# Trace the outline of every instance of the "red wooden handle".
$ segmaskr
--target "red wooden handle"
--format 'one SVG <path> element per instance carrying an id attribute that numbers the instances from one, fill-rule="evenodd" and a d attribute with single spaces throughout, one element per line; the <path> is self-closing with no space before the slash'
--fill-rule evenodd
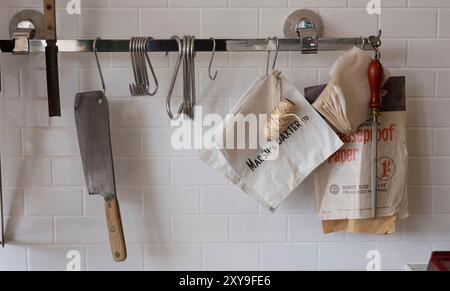
<path id="1" fill-rule="evenodd" d="M 368 76 L 371 92 L 370 108 L 376 110 L 381 108 L 381 96 L 380 98 L 381 92 L 381 85 L 384 72 L 383 73 L 383 68 L 379 60 L 373 60 L 369 66 L 368 72 Z"/>

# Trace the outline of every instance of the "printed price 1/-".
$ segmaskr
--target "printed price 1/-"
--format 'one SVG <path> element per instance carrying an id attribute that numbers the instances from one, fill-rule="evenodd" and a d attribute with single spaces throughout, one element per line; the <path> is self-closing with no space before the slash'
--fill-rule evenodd
<path id="1" fill-rule="evenodd" d="M 387 157 L 382 157 L 378 159 L 377 174 L 377 175 L 379 179 L 384 181 L 391 180 L 395 174 L 396 170 L 396 165 L 394 161 L 391 158 Z"/>

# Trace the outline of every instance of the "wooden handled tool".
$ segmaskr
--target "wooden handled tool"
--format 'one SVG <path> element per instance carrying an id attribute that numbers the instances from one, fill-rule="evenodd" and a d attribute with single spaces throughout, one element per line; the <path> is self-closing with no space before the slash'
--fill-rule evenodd
<path id="1" fill-rule="evenodd" d="M 44 26 L 47 45 L 45 50 L 46 60 L 47 91 L 48 95 L 48 99 L 49 113 L 50 117 L 61 116 L 59 84 L 58 67 L 58 52 L 56 30 L 56 13 L 55 0 L 44 0 Z"/>
<path id="2" fill-rule="evenodd" d="M 384 72 L 383 69 L 382 65 L 379 59 L 374 59 L 369 66 L 368 72 L 369 84 L 371 89 L 371 93 L 370 108 L 378 112 L 381 108 L 381 85 Z"/>
<path id="3" fill-rule="evenodd" d="M 121 262 L 125 260 L 127 256 L 126 247 L 118 201 L 116 191 L 113 159 L 111 143 L 109 112 L 108 100 L 102 91 L 89 91 L 91 92 L 78 93 L 75 98 L 75 119 L 80 150 L 87 188 L 90 195 L 100 195 L 104 197 L 105 203 L 106 218 L 111 250 L 113 258 L 116 262 Z"/>
<path id="4" fill-rule="evenodd" d="M 119 204 L 117 198 L 113 198 L 110 200 L 105 200 L 105 210 L 109 236 L 111 252 L 114 260 L 118 262 L 124 261 L 127 257 L 126 246 L 123 230 L 120 211 Z"/>
<path id="5" fill-rule="evenodd" d="M 371 152 L 372 158 L 371 181 L 371 202 L 372 218 L 376 218 L 377 198 L 377 172 L 378 152 L 377 143 L 378 121 L 378 117 L 380 113 L 381 105 L 381 85 L 384 72 L 381 63 L 378 58 L 380 54 L 376 53 L 376 57 L 369 66 L 368 72 L 368 76 L 371 92 L 371 97 L 369 105 L 371 109 L 372 123 L 372 135 Z"/>

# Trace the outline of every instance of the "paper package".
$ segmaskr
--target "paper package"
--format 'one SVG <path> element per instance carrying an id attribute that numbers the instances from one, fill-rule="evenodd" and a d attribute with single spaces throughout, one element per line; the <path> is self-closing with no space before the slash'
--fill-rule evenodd
<path id="1" fill-rule="evenodd" d="M 378 139 L 378 187 L 377 220 L 371 220 L 371 201 L 370 184 L 371 162 L 371 127 L 369 121 L 350 134 L 340 134 L 341 139 L 346 144 L 315 171 L 315 187 L 317 206 L 317 212 L 323 221 L 324 231 L 342 230 L 382 234 L 395 232 L 395 218 L 404 218 L 408 216 L 407 181 L 407 168 L 408 156 L 406 144 L 406 122 L 405 77 L 391 77 L 384 87 L 388 94 L 383 99 L 381 112 Z M 305 95 L 311 103 L 321 92 L 325 86 L 317 86 L 305 89 Z"/>

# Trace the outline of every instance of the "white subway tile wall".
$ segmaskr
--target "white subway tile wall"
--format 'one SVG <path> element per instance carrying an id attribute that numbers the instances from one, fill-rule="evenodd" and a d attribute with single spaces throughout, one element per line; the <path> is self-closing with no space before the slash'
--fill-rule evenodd
<path id="1" fill-rule="evenodd" d="M 310 177 L 273 215 L 198 159 L 198 151 L 176 151 L 170 147 L 171 128 L 165 109 L 165 97 L 175 59 L 174 55 L 152 54 L 162 90 L 153 98 L 131 98 L 127 89 L 132 76 L 128 54 L 100 54 L 110 100 L 113 148 L 118 189 L 129 256 L 125 264 L 115 264 L 110 255 L 102 198 L 87 195 L 80 159 L 73 116 L 73 101 L 76 92 L 101 88 L 93 54 L 60 54 L 60 71 L 63 117 L 48 119 L 47 114 L 44 56 L 40 54 L 25 56 L 2 55 L 2 91 L 0 95 L 0 130 L 6 223 L 7 247 L 0 250 L 0 270 L 65 270 L 69 260 L 65 257 L 69 250 L 80 252 L 81 270 L 296 270 L 365 269 L 368 262 L 366 255 L 369 250 L 379 250 L 382 270 L 403 270 L 407 263 L 426 263 L 432 249 L 448 249 L 450 242 L 450 59 L 450 0 L 383 0 L 381 15 L 368 15 L 365 9 L 368 0 L 105 0 L 82 0 L 81 15 L 68 15 L 64 7 L 69 0 L 58 0 L 58 33 L 60 38 L 125 38 L 137 35 L 147 35 L 160 38 L 190 33 L 200 37 L 252 38 L 282 35 L 285 16 L 299 8 L 308 8 L 319 12 L 323 18 L 326 37 L 372 35 L 379 28 L 384 29 L 383 61 L 393 74 L 407 76 L 409 169 L 410 218 L 400 223 L 396 234 L 386 237 L 337 233 L 329 235 L 322 234 L 320 222 L 315 214 L 315 197 Z M 225 114 L 265 66 L 265 54 L 237 53 L 218 53 L 214 65 L 219 71 L 217 81 L 210 81 L 206 71 L 210 54 L 199 54 L 197 83 L 199 99 L 207 112 Z M 278 65 L 299 89 L 327 81 L 329 68 L 342 52 L 326 52 L 311 56 L 293 52 L 280 54 Z M 42 0 L 1 0 L 0 5 L 0 38 L 9 38 L 8 22 L 17 10 L 27 8 L 41 9 Z M 182 92 L 179 84 L 174 93 L 177 104 Z"/>

